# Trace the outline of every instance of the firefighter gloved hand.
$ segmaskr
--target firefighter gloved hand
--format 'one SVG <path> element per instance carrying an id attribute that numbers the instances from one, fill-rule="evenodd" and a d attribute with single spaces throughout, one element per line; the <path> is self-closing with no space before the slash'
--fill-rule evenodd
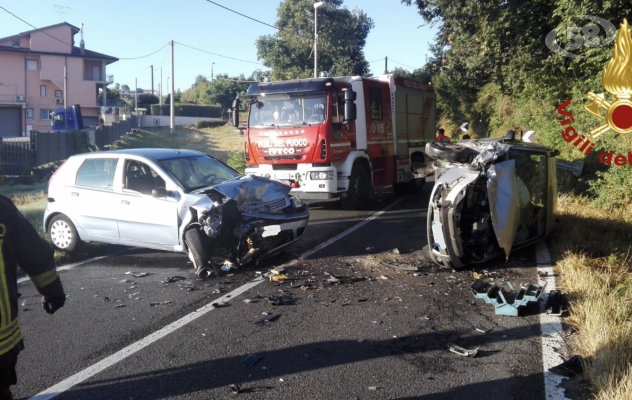
<path id="1" fill-rule="evenodd" d="M 65 296 L 61 297 L 49 298 L 45 296 L 42 299 L 42 304 L 45 311 L 49 314 L 54 314 L 56 311 L 64 306 L 66 297 Z"/>

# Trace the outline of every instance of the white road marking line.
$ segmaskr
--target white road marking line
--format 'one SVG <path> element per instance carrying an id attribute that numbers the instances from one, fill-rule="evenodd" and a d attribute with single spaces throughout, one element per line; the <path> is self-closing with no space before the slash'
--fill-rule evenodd
<path id="1" fill-rule="evenodd" d="M 97 374 L 157 341 L 214 309 L 212 303 L 229 301 L 266 280 L 259 277 L 202 307 L 136 342 L 124 348 L 95 364 L 30 398 L 29 400 L 49 400 L 57 396 Z M 324 248 L 382 215 L 406 197 L 402 197 L 368 218 L 313 249 L 302 254 L 299 258 L 305 258 Z M 69 269 L 75 266 L 107 257 L 103 256 L 59 268 Z M 296 263 L 296 259 L 289 263 Z"/>
<path id="2" fill-rule="evenodd" d="M 69 270 L 75 267 L 88 263 L 100 260 L 108 257 L 115 256 L 130 250 L 131 249 L 125 249 L 120 251 L 112 253 L 107 255 L 94 257 L 92 258 L 76 262 L 75 263 L 66 265 L 56 268 L 57 271 L 62 271 Z M 17 283 L 27 282 L 31 279 L 27 276 L 18 278 Z"/>
<path id="3" fill-rule="evenodd" d="M 566 345 L 561 337 L 562 327 L 559 317 L 548 315 L 543 309 L 540 315 L 540 321 L 542 336 L 541 340 L 542 346 L 543 375 L 544 379 L 545 392 L 547 400 L 568 400 L 565 394 L 565 390 L 560 386 L 565 377 L 551 373 L 548 369 L 555 366 L 564 361 L 556 350 Z M 536 258 L 538 274 L 542 276 L 544 272 L 548 275 L 539 279 L 547 281 L 546 290 L 556 290 L 556 281 L 548 249 L 543 240 L 536 244 Z M 544 305 L 548 299 L 548 293 L 544 293 L 540 298 L 544 301 L 540 304 Z"/>
<path id="4" fill-rule="evenodd" d="M 365 220 L 355 225 L 323 243 L 308 251 L 302 254 L 299 258 L 306 258 L 315 253 L 326 247 L 345 236 L 354 231 L 365 225 L 371 221 L 377 218 L 396 205 L 403 200 L 407 196 L 404 196 L 395 201 L 380 211 L 372 215 Z"/>

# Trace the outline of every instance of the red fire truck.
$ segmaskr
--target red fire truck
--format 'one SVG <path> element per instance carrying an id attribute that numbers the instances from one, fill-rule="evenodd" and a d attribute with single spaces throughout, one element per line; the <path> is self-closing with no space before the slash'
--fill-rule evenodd
<path id="1" fill-rule="evenodd" d="M 425 182 L 424 167 L 424 147 L 427 141 L 434 141 L 435 123 L 435 96 L 432 85 L 388 74 L 376 77 L 328 77 L 309 79 L 258 83 L 250 85 L 247 92 L 248 112 L 245 146 L 246 174 L 262 176 L 281 181 L 291 186 L 293 195 L 301 199 L 315 200 L 339 197 L 344 209 L 362 208 L 372 199 L 375 188 L 392 185 L 396 191 L 419 191 Z M 234 126 L 239 126 L 238 112 L 234 112 L 233 119 Z M 238 110 L 240 99 L 235 99 L 232 110 Z"/>

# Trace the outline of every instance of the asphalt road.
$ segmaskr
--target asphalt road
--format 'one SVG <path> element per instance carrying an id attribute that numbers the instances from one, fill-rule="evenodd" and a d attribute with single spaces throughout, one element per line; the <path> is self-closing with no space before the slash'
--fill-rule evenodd
<path id="1" fill-rule="evenodd" d="M 335 202 L 312 203 L 310 223 L 304 239 L 287 252 L 268 261 L 267 265 L 241 269 L 230 275 L 204 281 L 196 279 L 185 255 L 137 249 L 61 272 L 68 299 L 65 307 L 51 317 L 41 310 L 40 297 L 30 282 L 19 283 L 21 311 L 20 324 L 27 345 L 18 362 L 19 383 L 14 388 L 15 399 L 28 399 L 184 317 L 198 314 L 197 318 L 62 392 L 55 399 L 313 399 L 544 399 L 540 337 L 537 306 L 527 308 L 521 317 L 496 316 L 492 306 L 474 298 L 469 290 L 473 272 L 442 269 L 423 263 L 420 252 L 425 240 L 425 211 L 431 183 L 420 194 L 400 198 L 384 195 L 371 211 L 342 211 Z M 475 270 L 516 285 L 537 281 L 532 247 L 515 253 L 507 264 L 502 260 L 477 266 Z M 394 202 L 398 203 L 385 213 L 332 244 L 289 267 L 290 283 L 254 282 L 258 272 L 291 260 Z M 465 358 L 445 350 L 450 342 L 469 348 L 480 348 L 476 358 Z M 382 265 L 382 260 L 420 266 L 420 272 L 399 271 Z M 356 282 L 339 285 L 328 285 L 326 272 L 356 278 Z M 222 297 L 227 301 L 224 307 L 194 312 Z M 242 366 L 243 357 L 254 354 L 262 359 L 250 367 Z M 276 320 L 255 324 L 265 313 L 279 314 Z M 250 281 L 251 288 L 238 295 L 225 296 Z M 187 280 L 166 284 L 161 282 L 172 276 L 185 276 Z M 239 384 L 243 393 L 236 396 L 229 391 L 229 384 Z M 282 296 L 281 305 L 271 305 L 268 296 Z M 149 273 L 137 278 L 125 273 Z M 311 287 L 302 291 L 300 284 Z"/>

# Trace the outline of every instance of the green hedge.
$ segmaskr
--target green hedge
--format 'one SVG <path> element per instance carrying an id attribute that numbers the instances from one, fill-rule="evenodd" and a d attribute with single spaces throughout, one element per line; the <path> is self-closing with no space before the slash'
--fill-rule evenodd
<path id="1" fill-rule="evenodd" d="M 209 106 L 187 105 L 175 104 L 175 116 L 197 117 L 214 118 L 222 118 L 222 108 L 218 106 Z M 155 105 L 151 105 L 151 115 L 157 115 L 170 116 L 170 105 L 162 105 L 162 113 L 161 115 L 160 105 Z"/>
<path id="2" fill-rule="evenodd" d="M 197 129 L 208 128 L 214 128 L 223 126 L 227 123 L 229 122 L 225 121 L 218 121 L 198 120 L 200 121 L 196 121 L 195 126 Z"/>

